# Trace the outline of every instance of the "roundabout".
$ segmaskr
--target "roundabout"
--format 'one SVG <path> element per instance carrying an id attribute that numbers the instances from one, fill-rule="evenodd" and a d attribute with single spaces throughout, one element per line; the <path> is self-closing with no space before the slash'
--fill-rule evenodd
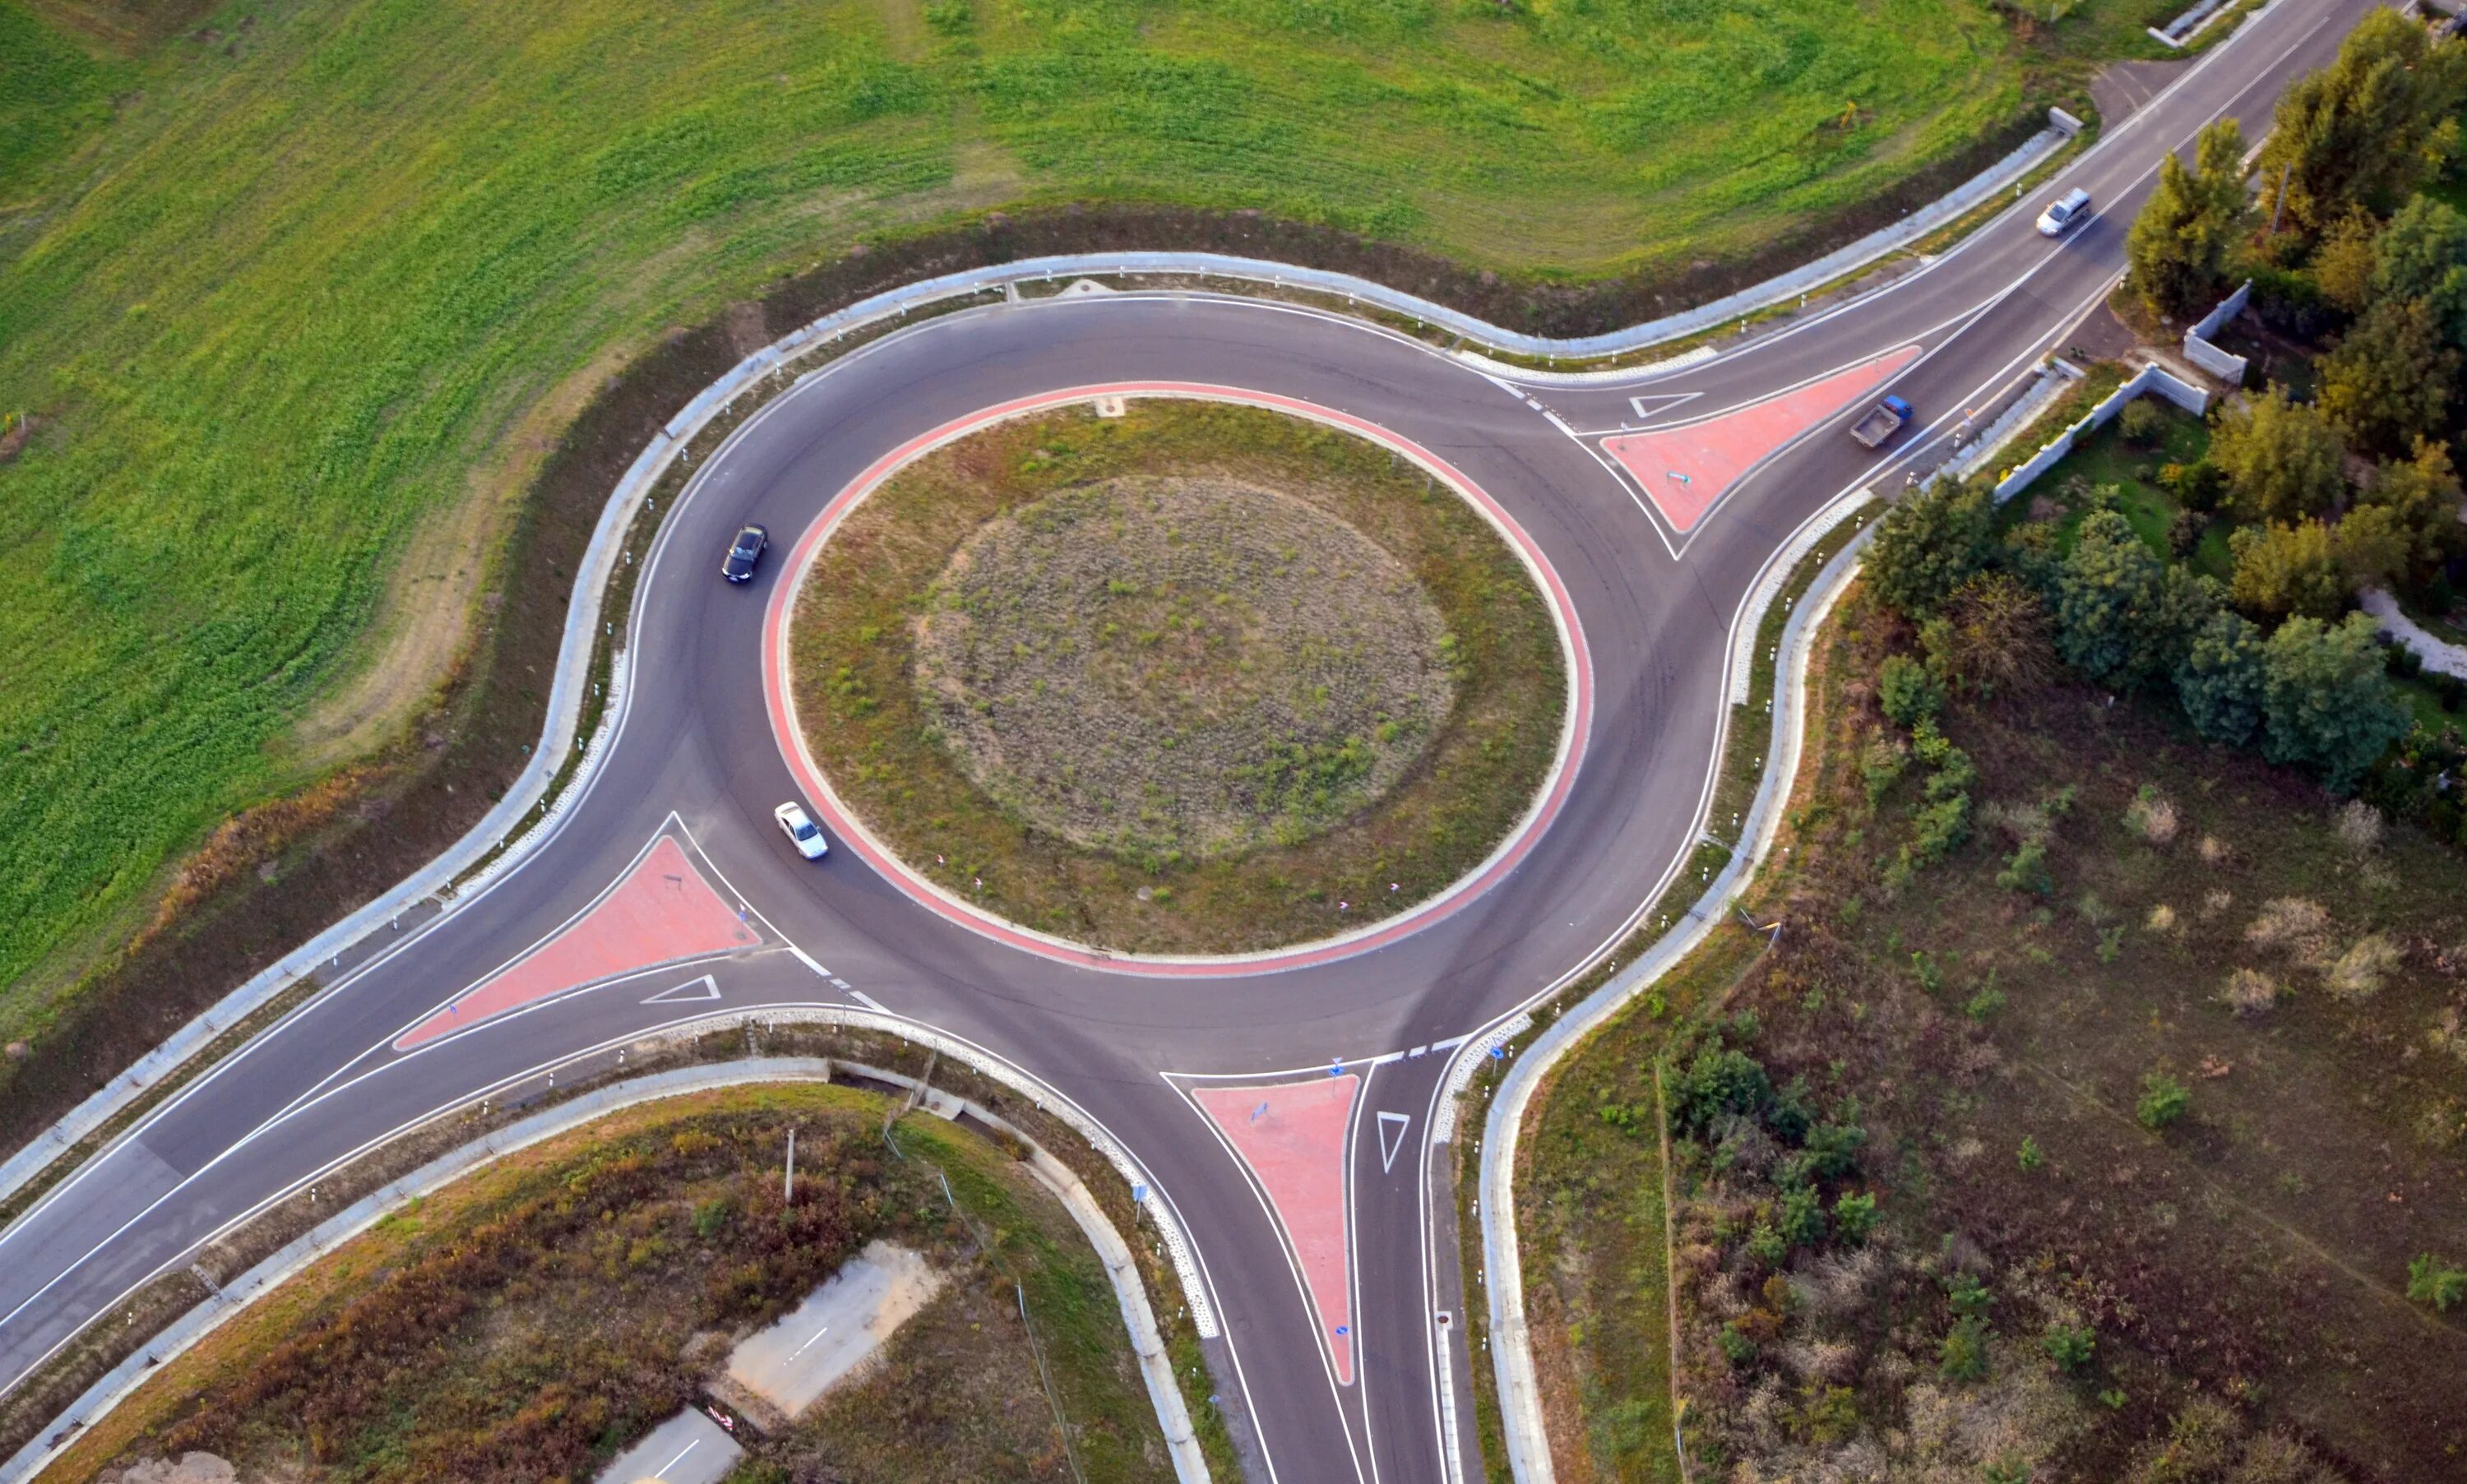
<path id="1" fill-rule="evenodd" d="M 1007 942 L 1120 970 L 1184 974 L 1291 966 L 1370 942 L 1463 902 L 1496 880 L 1547 821 L 1580 753 L 1591 686 L 1580 623 L 1541 551 L 1497 503 L 1422 447 L 1354 417 L 1216 389 L 1202 397 L 1141 395 L 1127 390 L 965 417 L 920 451 L 842 492 L 797 549 L 770 604 L 769 689 L 782 753 L 830 821 L 921 902 Z"/>
<path id="2" fill-rule="evenodd" d="M 585 768 L 506 866 L 395 932 L 304 1005 L 141 1120 L 0 1236 L 0 1388 L 17 1384 L 156 1274 L 181 1271 L 218 1233 L 441 1113 L 482 1100 L 539 1096 L 647 1039 L 716 1028 L 757 1039 L 766 1019 L 838 1018 L 1001 1069 L 1088 1135 L 1137 1193 L 1138 1236 L 1171 1253 L 1185 1293 L 1159 1296 L 1166 1315 L 1188 1306 L 1207 1378 L 1186 1383 L 1223 1413 L 1256 1478 L 1446 1481 L 1480 1475 L 1449 1102 L 1507 1025 L 1616 953 L 1686 867 L 1709 809 L 1754 594 L 1796 540 L 1848 491 L 1898 487 L 1949 453 L 1966 410 L 1988 404 L 2030 373 L 2111 286 L 2156 161 L 2222 111 L 2257 119 L 2288 79 L 2333 51 L 2356 7 L 2278 4 L 2184 73 L 2183 85 L 2110 130 L 2054 184 L 2092 189 L 2107 214 L 2050 246 L 2031 232 L 2026 204 L 1889 286 L 1687 365 L 1589 379 L 1480 364 L 1363 320 L 1268 299 L 1192 291 L 1087 293 L 966 306 L 881 336 L 804 375 L 709 448 L 638 546 L 620 518 L 602 528 L 640 565 L 621 629 L 611 708 Z M 1505 820 L 1442 869 L 1413 907 L 1359 925 L 1292 913 L 1263 946 L 1137 939 L 973 901 L 976 860 L 965 878 L 929 873 L 929 838 L 845 791 L 799 687 L 799 599 L 832 533 L 901 473 L 985 430 L 1117 399 L 1234 402 L 1312 422 L 1451 490 L 1528 578 L 1562 666 L 1517 733 L 1548 733 L 1542 765 L 1518 782 L 1450 791 Z M 1158 636 L 1174 618 L 1188 661 L 1063 675 L 992 596 L 971 611 L 970 570 L 1010 566 L 1004 592 L 1026 594 L 1065 562 L 1027 528 L 1055 511 L 1110 521 L 1153 485 L 1081 483 L 1076 511 L 1020 501 L 1017 525 L 953 564 L 977 525 L 952 534 L 899 580 L 959 603 L 903 617 L 944 667 L 900 693 L 923 719 L 931 704 L 994 709 L 982 736 L 955 716 L 950 775 L 1123 872 L 1122 919 L 1184 904 L 1188 878 L 1167 877 L 1264 851 L 1309 849 L 1435 777 L 1448 733 L 1481 699 L 1460 673 L 1415 669 L 1461 633 L 1445 587 L 1415 562 L 1405 588 L 1325 521 L 1395 555 L 1356 517 L 1292 515 L 1293 485 L 1238 470 L 1116 470 L 1120 478 L 1233 479 L 1272 555 L 1310 529 L 1330 562 L 1353 562 L 1381 602 L 1351 602 L 1316 617 L 1351 640 L 1342 708 L 1332 681 L 1291 678 L 1240 691 L 1241 726 L 1205 734 L 1184 708 L 1301 639 L 1231 618 L 1221 634 L 1201 609 L 1297 595 L 1260 577 L 1199 581 L 1171 564 L 1186 486 L 1156 505 L 1117 554 L 1151 566 L 1082 573 Z M 1086 765 L 1127 785 L 1175 746 L 1238 748 L 1293 732 L 1306 761 L 1368 739 L 1328 775 L 1324 799 L 1281 785 L 1148 801 L 1109 830 L 1058 769 L 1099 734 L 1056 722 L 1028 753 L 1002 711 L 1068 678 L 1143 745 Z M 1921 410 L 1881 456 L 1842 432 L 1880 389 Z M 783 798 L 811 799 L 838 844 L 823 864 L 802 860 L 772 821 Z M 752 520 L 781 535 L 781 556 L 741 588 L 711 570 Z M 1091 644 L 1108 619 L 1097 604 L 1051 614 L 1039 640 Z M 1306 733 L 1304 702 L 1326 684 L 1328 731 Z"/>

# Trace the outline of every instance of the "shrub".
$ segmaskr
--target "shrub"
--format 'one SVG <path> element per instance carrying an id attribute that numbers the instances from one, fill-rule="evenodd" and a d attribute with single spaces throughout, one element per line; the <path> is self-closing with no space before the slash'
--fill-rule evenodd
<path id="1" fill-rule="evenodd" d="M 2179 561 L 2188 560 L 2197 549 L 2209 525 L 2209 516 L 2203 512 L 2182 507 L 2171 519 L 2166 537 L 2170 554 Z"/>
<path id="2" fill-rule="evenodd" d="M 2330 921 L 2325 907 L 2302 897 L 2287 896 L 2269 900 L 2245 932 L 2246 940 L 2259 948 L 2285 953 L 2301 960 L 2317 956 Z"/>
<path id="3" fill-rule="evenodd" d="M 1863 1242 L 1872 1233 L 1876 1220 L 1876 1197 L 1871 1193 L 1843 1195 L 1837 1200 L 1832 1215 L 1832 1225 L 1838 1239 L 1855 1245 Z"/>
<path id="4" fill-rule="evenodd" d="M 2152 845 L 2162 846 L 2172 842 L 2180 826 L 2179 815 L 2175 805 L 2161 795 L 2155 785 L 2143 784 L 2125 813 L 2124 823 L 2129 830 Z"/>
<path id="5" fill-rule="evenodd" d="M 1905 772 L 1909 758 L 1909 748 L 1900 738 L 1880 734 L 1870 740 L 1862 753 L 1861 767 L 1869 807 L 1876 805 Z"/>
<path id="6" fill-rule="evenodd" d="M 2217 464 L 2206 459 L 2190 464 L 2172 463 L 2162 466 L 2158 479 L 2185 510 L 2207 515 L 2216 509 L 2227 494 L 2227 478 Z"/>
<path id="7" fill-rule="evenodd" d="M 1742 1332 L 1737 1322 L 1733 1320 L 1725 1323 L 1717 1335 L 1717 1344 L 1728 1362 L 1735 1368 L 1745 1368 L 1754 1363 L 1758 1353 L 1758 1348 L 1754 1341 Z"/>
<path id="8" fill-rule="evenodd" d="M 2281 991 L 2277 981 L 2269 975 L 2249 967 L 2239 967 L 2232 971 L 2220 998 L 2237 1016 L 2250 1018 L 2264 1015 L 2275 1006 Z"/>
<path id="9" fill-rule="evenodd" d="M 1988 1369 L 1987 1326 L 1983 1315 L 1973 1315 L 1960 1317 L 1939 1343 L 1938 1360 L 1940 1374 L 1950 1381 L 1974 1382 L 1984 1379 Z"/>
<path id="10" fill-rule="evenodd" d="M 1996 884 L 2004 889 L 2028 892 L 2044 896 L 2053 895 L 2054 884 L 2048 864 L 2048 851 L 2043 840 L 2031 839 L 2024 842 L 2006 861 L 1995 877 Z"/>
<path id="11" fill-rule="evenodd" d="M 2413 1259 L 2410 1266 L 2410 1280 L 2407 1294 L 2410 1300 L 2426 1304 L 2443 1313 L 2467 1298 L 2467 1270 L 2449 1266 L 2428 1251 Z"/>
<path id="12" fill-rule="evenodd" d="M 2388 975 L 2397 967 L 2402 956 L 2398 948 L 2387 935 L 2375 933 L 2358 939 L 2332 964 L 2326 976 L 2327 986 L 2336 997 L 2350 1002 L 2359 1002 L 2377 994 Z"/>
<path id="13" fill-rule="evenodd" d="M 2162 411 L 2146 398 L 2136 398 L 2122 409 L 2118 420 L 2121 437 L 2127 441 L 2142 447 L 2154 446 L 2162 439 L 2166 432 L 2168 418 Z"/>
<path id="14" fill-rule="evenodd" d="M 1787 1248 L 1813 1248 L 1824 1240 L 1825 1225 L 1819 1196 L 1815 1189 L 1805 1184 L 1794 1184 L 1783 1189 L 1776 1210 L 1775 1229 Z"/>
<path id="15" fill-rule="evenodd" d="M 2136 1108 L 2137 1119 L 2146 1128 L 2156 1133 L 2179 1121 L 2189 1103 L 2189 1091 L 2180 1081 L 2163 1072 L 2152 1072 L 2143 1079 L 2142 1091 Z"/>
<path id="16" fill-rule="evenodd" d="M 1913 867 L 1923 867 L 1942 862 L 1968 838 L 1969 795 L 1957 792 L 1914 810 L 1912 838 L 1906 849 L 1906 858 Z"/>
<path id="17" fill-rule="evenodd" d="M 2380 843 L 2384 829 L 2384 821 L 2380 812 L 2363 799 L 2352 799 L 2342 807 L 2335 819 L 2335 830 L 2342 843 L 2360 854 L 2369 851 Z"/>
<path id="18" fill-rule="evenodd" d="M 1938 714 L 1946 698 L 1942 686 L 1924 665 L 1904 655 L 1892 655 L 1885 661 L 1879 675 L 1878 699 L 1885 715 L 1897 725 L 1908 728 Z"/>
<path id="19" fill-rule="evenodd" d="M 2044 1165 L 2044 1156 L 2034 1137 L 2026 1135 L 2019 1147 L 2017 1160 L 2020 1169 L 2026 1173 L 2036 1171 Z"/>
<path id="20" fill-rule="evenodd" d="M 2042 1347 L 2059 1368 L 2068 1373 L 2076 1373 L 2088 1367 L 2093 1361 L 2095 1348 L 2095 1332 L 2089 1326 L 2074 1327 L 2052 1323 L 2042 1337 Z"/>

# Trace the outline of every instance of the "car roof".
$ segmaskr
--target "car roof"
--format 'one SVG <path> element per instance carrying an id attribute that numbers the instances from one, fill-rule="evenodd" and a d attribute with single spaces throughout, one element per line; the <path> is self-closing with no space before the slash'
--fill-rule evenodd
<path id="1" fill-rule="evenodd" d="M 2076 207 L 2087 204 L 2091 197 L 2086 189 L 2075 188 L 2061 197 L 2058 204 Z"/>

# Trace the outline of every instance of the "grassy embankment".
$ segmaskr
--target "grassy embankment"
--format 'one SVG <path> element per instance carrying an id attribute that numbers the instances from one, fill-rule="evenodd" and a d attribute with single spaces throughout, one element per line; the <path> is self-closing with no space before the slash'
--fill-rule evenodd
<path id="1" fill-rule="evenodd" d="M 1110 197 L 1243 207 L 1369 230 L 1500 267 L 1578 275 L 1730 257 L 1940 161 L 2016 110 L 2024 86 L 2131 34 L 2094 6 L 2028 44 L 1971 0 L 1675 12 L 1374 7 L 839 3 L 789 11 L 727 0 L 679 7 L 133 6 L 95 0 L 0 7 L 0 411 L 34 413 L 37 428 L 0 476 L 0 852 L 14 864 L 0 918 L 0 1039 L 38 1034 L 82 964 L 141 928 L 174 859 L 232 810 L 295 788 L 399 731 L 463 655 L 516 499 L 557 435 L 609 371 L 662 334 L 863 236 L 1007 203 Z M 418 767 L 424 732 L 392 760 Z"/>
<path id="2" fill-rule="evenodd" d="M 325 1259 L 174 1363 L 94 1430 L 46 1479 L 85 1481 L 115 1463 L 199 1448 L 232 1460 L 245 1477 L 398 1479 L 583 1477 L 680 1405 L 724 1363 L 729 1339 L 769 1322 L 871 1239 L 884 1237 L 926 1251 L 949 1282 L 887 1345 L 878 1368 L 851 1382 L 777 1438 L 758 1440 L 736 1477 L 760 1484 L 826 1470 L 833 1479 L 1070 1478 L 1073 1473 L 1016 1307 L 1021 1285 L 1079 1467 L 1090 1479 L 1170 1478 L 1172 1472 L 1104 1270 L 1067 1212 L 1000 1150 L 964 1130 L 920 1114 L 896 1127 L 903 1161 L 883 1145 L 884 1098 L 846 1090 L 797 1085 L 704 1093 L 645 1106 L 508 1158 L 392 1218 Z M 781 1162 L 788 1128 L 800 1129 L 797 1201 L 781 1203 Z M 936 1171 L 945 1173 L 966 1221 L 952 1216 Z"/>
<path id="3" fill-rule="evenodd" d="M 1077 409 L 998 426 L 923 459 L 873 494 L 833 534 L 799 604 L 792 645 L 793 684 L 810 747 L 843 797 L 913 867 L 1002 916 L 1081 941 L 1143 952 L 1229 952 L 1324 936 L 1436 893 L 1482 860 L 1524 813 L 1556 749 L 1566 681 L 1555 630 L 1521 562 L 1492 528 L 1459 498 L 1369 442 L 1274 413 L 1205 403 L 1140 400 L 1120 419 Z M 1386 797 L 1357 817 L 1297 843 L 1171 862 L 1151 853 L 1087 849 L 1037 828 L 975 787 L 954 759 L 914 686 L 911 625 L 953 551 L 987 519 L 1075 484 L 1141 473 L 1231 477 L 1281 493 L 1348 524 L 1418 579 L 1450 635 L 1455 700 L 1415 763 Z M 1079 651 L 1091 666 L 1104 663 L 1103 644 Z M 1142 798 L 1123 798 L 1123 816 L 1137 812 Z M 1110 726 L 1151 725 L 1125 713 Z"/>

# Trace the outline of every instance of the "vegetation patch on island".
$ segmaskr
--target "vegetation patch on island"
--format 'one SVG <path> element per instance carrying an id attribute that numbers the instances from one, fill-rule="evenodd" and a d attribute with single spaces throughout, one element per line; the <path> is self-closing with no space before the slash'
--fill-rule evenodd
<path id="1" fill-rule="evenodd" d="M 1418 468 L 1354 436 L 1268 411 L 1195 401 L 1140 400 L 1110 419 L 1080 408 L 999 425 L 919 460 L 849 513 L 818 557 L 793 620 L 792 681 L 807 745 L 844 800 L 913 868 L 983 909 L 1044 933 L 1127 953 L 1222 953 L 1262 949 L 1338 933 L 1429 898 L 1483 859 L 1525 815 L 1556 753 L 1567 681 L 1556 627 L 1519 556 L 1479 512 Z"/>
<path id="2" fill-rule="evenodd" d="M 44 1478 L 67 1484 L 159 1476 L 160 1461 L 208 1454 L 253 1481 L 587 1480 L 672 1414 L 736 1395 L 724 1377 L 731 1347 L 781 1316 L 871 1242 L 887 1239 L 922 1255 L 940 1285 L 871 1360 L 784 1428 L 738 1413 L 733 1438 L 746 1452 L 731 1484 L 948 1480 L 1169 1480 L 1174 1473 L 1104 1268 L 1066 1209 L 999 1147 L 962 1127 L 920 1114 L 886 1124 L 897 1106 L 872 1092 L 797 1083 L 699 1093 L 652 1103 L 518 1153 L 392 1216 L 225 1324 L 91 1429 Z M 794 1193 L 782 1186 L 790 1130 L 798 1133 Z M 198 1478 L 233 1475 L 192 1459 Z"/>

